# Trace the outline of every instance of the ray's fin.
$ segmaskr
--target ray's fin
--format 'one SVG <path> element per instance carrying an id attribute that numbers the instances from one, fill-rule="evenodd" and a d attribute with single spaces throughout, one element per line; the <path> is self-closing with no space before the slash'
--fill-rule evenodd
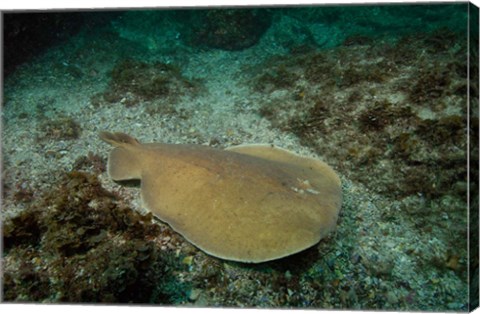
<path id="1" fill-rule="evenodd" d="M 141 179 L 141 166 L 138 158 L 137 157 L 138 152 L 135 148 L 141 145 L 139 141 L 132 137 L 124 133 L 119 133 L 101 132 L 99 135 L 102 140 L 115 147 L 111 152 L 109 156 L 107 170 L 110 177 L 116 181 L 137 179 Z"/>
<path id="2" fill-rule="evenodd" d="M 119 132 L 112 133 L 110 132 L 103 131 L 99 133 L 99 136 L 102 140 L 115 147 L 119 147 L 127 145 L 137 145 L 141 143 L 138 140 L 131 136 L 127 134 Z"/>

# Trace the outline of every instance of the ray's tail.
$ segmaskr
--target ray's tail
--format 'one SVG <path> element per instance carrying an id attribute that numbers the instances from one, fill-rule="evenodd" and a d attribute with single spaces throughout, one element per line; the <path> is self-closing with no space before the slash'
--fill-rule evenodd
<path id="1" fill-rule="evenodd" d="M 109 176 L 116 181 L 125 180 L 140 179 L 141 175 L 141 165 L 137 156 L 139 152 L 140 145 L 141 145 L 139 141 L 133 137 L 124 133 L 116 132 L 118 133 L 104 132 L 100 132 L 99 136 L 102 140 L 115 147 L 109 154 L 107 169 Z"/>
<path id="2" fill-rule="evenodd" d="M 127 134 L 119 132 L 112 133 L 110 132 L 103 131 L 99 133 L 99 137 L 104 141 L 115 147 L 118 147 L 125 146 L 125 144 L 136 145 L 141 144 L 138 140 L 131 136 Z"/>

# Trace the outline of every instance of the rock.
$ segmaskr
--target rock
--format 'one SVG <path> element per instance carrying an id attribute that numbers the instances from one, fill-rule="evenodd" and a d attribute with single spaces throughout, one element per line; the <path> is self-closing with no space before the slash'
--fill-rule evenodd
<path id="1" fill-rule="evenodd" d="M 241 50 L 252 46 L 256 44 L 270 25 L 270 15 L 264 10 L 240 9 L 216 9 L 206 11 L 199 26 L 197 27 L 198 31 L 192 35 L 192 43 L 196 45 L 206 45 L 207 47 L 233 51 L 234 50 Z"/>
<path id="2" fill-rule="evenodd" d="M 395 294 L 394 292 L 390 291 L 388 293 L 387 291 L 386 298 L 387 296 L 387 301 L 392 305 L 396 304 L 398 302 L 398 298 Z"/>
<path id="3" fill-rule="evenodd" d="M 189 298 L 192 302 L 193 301 L 197 300 L 201 294 L 202 292 L 202 290 L 200 289 L 193 289 L 190 291 Z"/>

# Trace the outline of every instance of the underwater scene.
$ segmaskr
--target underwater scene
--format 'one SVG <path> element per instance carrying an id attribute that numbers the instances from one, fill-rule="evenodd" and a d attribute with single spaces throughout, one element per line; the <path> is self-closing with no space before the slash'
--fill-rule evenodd
<path id="1" fill-rule="evenodd" d="M 478 306 L 478 8 L 468 2 L 449 4 L 333 5 L 237 8 L 143 9 L 71 12 L 4 12 L 4 74 L 2 113 L 2 302 L 22 303 L 143 304 L 194 307 L 327 309 L 466 312 Z"/>

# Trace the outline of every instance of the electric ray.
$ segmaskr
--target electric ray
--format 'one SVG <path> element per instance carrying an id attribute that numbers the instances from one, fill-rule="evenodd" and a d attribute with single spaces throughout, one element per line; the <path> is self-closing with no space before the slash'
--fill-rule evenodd
<path id="1" fill-rule="evenodd" d="M 227 260 L 256 263 L 277 259 L 296 253 L 314 245 L 335 228 L 342 200 L 340 179 L 333 169 L 320 160 L 300 156 L 289 151 L 269 145 L 241 145 L 222 150 L 200 145 L 141 143 L 127 134 L 102 132 L 100 138 L 115 147 L 110 153 L 108 161 L 108 174 L 114 181 L 136 179 L 141 179 L 141 194 L 143 205 L 161 220 L 167 223 L 190 242 L 208 254 Z"/>

